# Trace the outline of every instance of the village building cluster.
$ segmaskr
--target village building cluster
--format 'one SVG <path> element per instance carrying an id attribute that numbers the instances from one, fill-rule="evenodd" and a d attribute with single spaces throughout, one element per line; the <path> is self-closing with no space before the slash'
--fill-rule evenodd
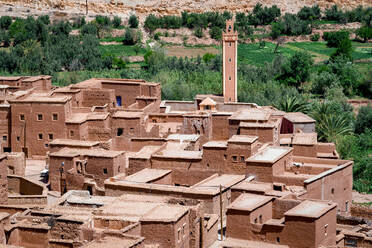
<path id="1" fill-rule="evenodd" d="M 372 222 L 361 213 L 355 214 L 352 209 L 353 162 L 339 159 L 334 143 L 317 142 L 316 121 L 302 113 L 287 113 L 270 106 L 259 106 L 253 103 L 237 102 L 237 34 L 231 21 L 227 21 L 226 30 L 223 35 L 223 95 L 196 95 L 194 101 L 170 101 L 161 99 L 161 84 L 142 80 L 94 78 L 64 87 L 53 87 L 50 76 L 0 77 L 0 244 L 15 247 L 92 248 L 99 247 L 154 248 L 262 247 L 291 248 L 316 247 L 372 247 Z M 27 161 L 33 159 L 44 160 L 46 165 L 42 175 L 48 178 L 43 182 L 26 177 L 25 173 Z"/>

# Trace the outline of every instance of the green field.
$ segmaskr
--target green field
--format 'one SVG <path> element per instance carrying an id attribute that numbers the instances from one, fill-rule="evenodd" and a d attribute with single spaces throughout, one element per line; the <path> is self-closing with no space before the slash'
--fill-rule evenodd
<path id="1" fill-rule="evenodd" d="M 100 45 L 99 47 L 103 54 L 108 55 L 112 55 L 118 57 L 137 56 L 135 55 L 141 56 L 139 55 L 144 55 L 145 51 L 145 49 L 141 48 L 138 54 L 135 53 L 134 46 L 126 46 L 119 44 L 121 45 Z"/>

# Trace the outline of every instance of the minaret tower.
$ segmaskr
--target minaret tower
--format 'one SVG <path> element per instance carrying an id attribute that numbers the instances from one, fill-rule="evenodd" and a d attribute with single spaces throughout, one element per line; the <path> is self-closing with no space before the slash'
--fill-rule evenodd
<path id="1" fill-rule="evenodd" d="M 237 102 L 237 55 L 238 35 L 237 31 L 234 31 L 234 20 L 226 20 L 226 30 L 222 33 L 223 59 L 223 88 L 224 102 Z"/>

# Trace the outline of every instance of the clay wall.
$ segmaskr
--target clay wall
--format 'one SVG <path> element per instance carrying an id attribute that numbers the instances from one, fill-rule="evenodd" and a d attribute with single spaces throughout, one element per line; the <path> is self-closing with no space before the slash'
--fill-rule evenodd
<path id="1" fill-rule="evenodd" d="M 307 192 L 304 196 L 308 198 L 326 200 L 330 200 L 338 204 L 338 210 L 340 214 L 348 215 L 350 212 L 352 201 L 352 184 L 353 180 L 352 169 L 352 162 L 350 164 L 338 170 L 323 176 L 316 180 L 311 181 L 310 183 L 305 183 L 305 188 Z M 339 180 L 342 179 L 342 181 Z"/>
<path id="2" fill-rule="evenodd" d="M 11 116 L 10 111 L 10 107 L 6 106 L 1 106 L 0 104 L 0 150 L 1 148 L 0 153 L 8 150 L 3 148 L 10 148 L 11 134 L 10 136 L 11 132 L 10 128 L 11 126 L 10 118 Z"/>
<path id="3" fill-rule="evenodd" d="M 7 167 L 8 175 L 13 175 L 24 176 L 25 174 L 26 162 L 24 153 L 7 153 L 6 166 Z"/>
<path id="4" fill-rule="evenodd" d="M 239 132 L 241 135 L 245 135 L 258 136 L 258 141 L 261 143 L 274 143 L 275 140 L 278 140 L 278 137 L 275 137 L 275 128 L 257 127 L 239 127 Z"/>
<path id="5" fill-rule="evenodd" d="M 138 152 L 139 151 L 145 146 L 161 146 L 166 143 L 166 139 L 162 138 L 132 138 L 130 141 L 130 151 Z"/>
<path id="6" fill-rule="evenodd" d="M 6 157 L 0 157 L 0 204 L 6 204 L 8 199 L 8 189 L 7 172 L 6 161 Z"/>
<path id="7" fill-rule="evenodd" d="M 175 122 L 182 123 L 183 121 L 183 115 L 181 114 L 157 114 L 151 113 L 153 114 L 149 114 L 148 118 L 148 122 L 151 123 L 164 123 Z"/>
<path id="8" fill-rule="evenodd" d="M 29 227 L 23 226 L 17 227 L 10 232 L 10 234 L 8 242 L 9 245 L 14 245 L 24 247 L 34 248 L 38 248 L 42 247 L 45 248 L 49 247 L 49 239 L 50 235 L 49 232 L 49 228 L 43 227 L 39 227 L 35 225 L 36 226 Z"/>
<path id="9" fill-rule="evenodd" d="M 88 122 L 84 122 L 82 123 L 66 123 L 66 137 L 70 139 L 77 140 L 88 140 L 89 136 L 89 132 Z"/>
<path id="10" fill-rule="evenodd" d="M 191 116 L 184 116 L 183 124 L 182 129 L 182 133 L 187 134 L 199 134 L 200 136 L 199 141 L 201 145 L 202 145 L 211 139 L 212 135 L 211 115 L 207 116 L 206 115 L 200 116 L 195 116 L 189 115 Z"/>
<path id="11" fill-rule="evenodd" d="M 158 244 L 160 248 L 166 248 L 170 247 L 179 248 L 189 248 L 189 230 L 190 226 L 189 221 L 189 213 L 187 213 L 177 221 L 175 223 L 169 222 L 142 221 L 141 222 L 141 236 L 145 237 L 145 244 Z"/>
<path id="12" fill-rule="evenodd" d="M 272 215 L 274 219 L 280 219 L 284 217 L 284 213 L 293 208 L 301 203 L 301 201 L 299 200 L 291 199 L 275 198 L 273 202 Z"/>
<path id="13" fill-rule="evenodd" d="M 191 111 L 196 110 L 195 106 L 194 101 L 165 101 L 165 106 L 169 106 L 170 107 L 170 111 Z"/>
<path id="14" fill-rule="evenodd" d="M 11 143 L 13 152 L 21 152 L 24 146 L 24 141 L 26 140 L 26 146 L 28 150 L 28 156 L 44 156 L 48 150 L 48 144 L 51 139 L 66 138 L 66 133 L 59 130 L 66 130 L 65 120 L 67 112 L 67 108 L 69 108 L 70 104 L 64 103 L 59 104 L 55 103 L 14 103 L 11 105 L 12 117 L 12 132 Z M 53 120 L 53 114 L 58 114 L 58 120 Z M 42 120 L 38 120 L 38 115 L 42 115 Z M 21 115 L 24 115 L 24 120 L 21 120 Z M 26 139 L 25 137 L 25 124 L 26 126 Z"/>
<path id="15" fill-rule="evenodd" d="M 129 119 L 125 118 L 113 118 L 112 121 L 112 137 L 131 136 L 132 137 L 136 136 L 140 136 L 141 130 L 141 118 L 135 118 Z M 123 132 L 120 136 L 118 136 L 118 128 L 121 128 Z"/>
<path id="16" fill-rule="evenodd" d="M 126 173 L 128 175 L 130 175 L 140 171 L 146 168 L 152 168 L 150 159 L 136 158 L 129 158 L 128 161 L 128 167 Z"/>
<path id="17" fill-rule="evenodd" d="M 140 84 L 136 84 L 130 83 L 126 84 L 125 82 L 121 83 L 116 83 L 102 82 L 102 87 L 105 89 L 110 89 L 114 90 L 115 98 L 116 99 L 116 97 L 120 96 L 121 98 L 122 107 L 126 108 L 132 104 L 136 102 L 136 97 L 141 95 L 141 88 Z M 116 104 L 116 100 L 115 101 Z"/>
<path id="18" fill-rule="evenodd" d="M 23 177 L 12 175 L 8 175 L 8 185 L 9 193 L 16 193 L 22 195 L 42 195 L 45 188 L 41 185 L 31 181 Z"/>
<path id="19" fill-rule="evenodd" d="M 222 115 L 212 114 L 212 139 L 215 140 L 227 140 L 229 137 L 229 124 L 228 117 L 229 119 L 230 115 Z"/>
<path id="20" fill-rule="evenodd" d="M 245 211 L 238 210 L 232 209 L 228 209 L 227 214 L 226 212 L 227 217 L 226 228 L 226 237 L 231 238 L 235 238 L 239 239 L 250 240 L 254 239 L 254 235 L 251 230 L 251 228 L 250 215 Z"/>
<path id="21" fill-rule="evenodd" d="M 332 152 L 336 151 L 336 147 L 334 143 L 318 143 L 314 146 L 316 147 L 316 152 L 319 153 L 334 153 Z"/>
<path id="22" fill-rule="evenodd" d="M 64 163 L 63 170 L 65 172 L 73 168 L 74 168 L 76 158 L 60 157 L 56 157 L 52 156 L 50 157 L 49 172 L 49 177 L 51 188 L 51 190 L 56 191 L 61 191 L 61 171 L 60 173 L 61 164 Z"/>
<path id="23" fill-rule="evenodd" d="M 80 92 L 82 93 L 81 106 L 86 107 L 98 106 L 102 106 L 106 104 L 108 104 L 111 106 L 115 106 L 115 92 L 114 90 L 102 89 L 84 89 Z"/>
<path id="24" fill-rule="evenodd" d="M 227 157 L 226 152 L 227 148 L 210 147 L 211 148 L 207 147 L 203 148 L 203 164 L 205 168 L 209 170 L 217 173 L 222 171 L 226 162 Z"/>
<path id="25" fill-rule="evenodd" d="M 81 228 L 83 224 L 83 222 L 66 219 L 56 219 L 54 224 L 51 230 L 50 229 L 51 238 L 56 239 L 63 239 L 78 240 L 81 235 Z"/>
<path id="26" fill-rule="evenodd" d="M 293 144 L 292 147 L 294 148 L 293 153 L 294 156 L 298 156 L 313 157 L 317 157 L 317 150 L 315 145 L 301 145 Z"/>

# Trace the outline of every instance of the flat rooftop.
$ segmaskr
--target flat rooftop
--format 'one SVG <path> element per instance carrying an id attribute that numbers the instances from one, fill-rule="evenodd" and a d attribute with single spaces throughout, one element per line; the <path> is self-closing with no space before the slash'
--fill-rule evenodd
<path id="1" fill-rule="evenodd" d="M 181 218 L 183 216 L 189 211 L 187 207 L 182 207 L 184 206 L 178 205 L 163 204 L 154 208 L 144 215 L 141 219 L 141 221 L 149 221 L 154 222 L 152 221 L 161 222 L 175 222 Z"/>
<path id="2" fill-rule="evenodd" d="M 134 182 L 147 183 L 151 182 L 165 176 L 172 172 L 171 170 L 155 169 L 146 168 L 134 174 L 130 175 L 126 177 L 125 178 L 126 181 Z"/>
<path id="3" fill-rule="evenodd" d="M 83 156 L 98 157 L 102 157 L 111 158 L 116 157 L 124 153 L 124 151 L 119 151 L 100 149 L 101 148 L 93 149 L 80 149 L 64 148 L 56 152 L 50 154 L 50 156 L 59 157 L 74 157 L 82 155 Z"/>
<path id="4" fill-rule="evenodd" d="M 134 154 L 129 156 L 129 158 L 142 159 L 150 159 L 153 153 L 157 152 L 161 147 L 162 146 L 144 146 L 141 150 Z"/>
<path id="5" fill-rule="evenodd" d="M 229 188 L 245 179 L 245 175 L 236 175 L 224 174 L 219 176 L 216 174 L 192 186 L 192 188 L 207 188 L 209 187 L 213 188 L 217 188 L 221 185 L 225 190 L 225 188 Z"/>
<path id="6" fill-rule="evenodd" d="M 225 239 L 227 240 L 222 241 L 221 245 L 223 245 L 220 247 L 229 248 L 289 248 L 289 246 L 285 245 L 273 244 L 261 241 L 244 240 L 240 239 L 232 238 L 229 237 Z"/>
<path id="7" fill-rule="evenodd" d="M 202 159 L 202 151 L 196 151 L 180 150 L 164 149 L 166 150 L 162 150 L 152 155 L 152 157 L 163 158 L 171 158 L 178 159 L 176 158 L 183 159 Z"/>
<path id="8" fill-rule="evenodd" d="M 234 135 L 227 141 L 230 143 L 240 143 L 251 144 L 258 140 L 258 136 L 242 135 Z"/>
<path id="9" fill-rule="evenodd" d="M 65 103 L 72 98 L 69 96 L 52 96 L 48 93 L 32 93 L 32 94 L 22 97 L 22 96 L 16 99 L 9 100 L 9 102 L 20 103 L 36 102 L 43 103 Z"/>
<path id="10" fill-rule="evenodd" d="M 130 119 L 137 119 L 144 115 L 144 113 L 142 112 L 136 111 L 138 112 L 126 111 L 117 111 L 113 114 L 113 118 L 117 118 Z"/>
<path id="11" fill-rule="evenodd" d="M 245 180 L 232 187 L 233 190 L 238 190 L 252 192 L 264 193 L 273 189 L 273 187 L 272 183 L 260 182 L 256 181 L 250 182 Z"/>
<path id="12" fill-rule="evenodd" d="M 63 139 L 55 139 L 48 143 L 51 145 L 55 145 L 70 146 L 71 146 L 90 147 L 99 145 L 100 142 L 96 141 L 87 141 L 81 140 Z"/>
<path id="13" fill-rule="evenodd" d="M 228 206 L 228 209 L 242 210 L 251 212 L 256 209 L 264 205 L 269 202 L 273 199 L 273 197 L 260 195 L 252 194 L 242 194 L 232 203 Z"/>
<path id="14" fill-rule="evenodd" d="M 131 239 L 123 237 L 106 236 L 106 237 L 103 238 L 99 240 L 95 240 L 85 245 L 84 244 L 84 248 L 98 248 L 107 247 L 114 248 L 118 248 L 135 247 L 135 246 L 138 242 L 142 240 L 142 238 L 135 239 L 131 238 Z"/>
<path id="15" fill-rule="evenodd" d="M 200 136 L 201 135 L 193 134 L 170 134 L 167 138 L 168 140 L 175 141 L 189 141 L 194 142 L 198 140 Z"/>
<path id="16" fill-rule="evenodd" d="M 246 162 L 269 162 L 273 163 L 275 162 L 286 155 L 291 151 L 293 150 L 293 148 L 287 147 L 278 147 L 270 146 L 268 147 L 267 147 L 262 151 L 259 152 L 253 156 L 250 157 L 246 159 Z"/>
<path id="17" fill-rule="evenodd" d="M 227 141 L 210 141 L 206 143 L 203 146 L 203 148 L 227 148 Z"/>
<path id="18" fill-rule="evenodd" d="M 337 206 L 335 203 L 330 202 L 326 202 L 314 201 L 306 200 L 301 203 L 295 207 L 287 211 L 284 215 L 287 216 L 297 216 L 309 218 L 318 218 L 329 211 Z"/>
<path id="19" fill-rule="evenodd" d="M 246 109 L 235 112 L 231 117 L 227 118 L 230 120 L 251 121 L 265 121 L 269 120 L 270 116 L 270 113 L 262 109 L 263 110 L 257 109 Z"/>
<path id="20" fill-rule="evenodd" d="M 315 123 L 315 120 L 310 117 L 307 115 L 301 112 L 290 112 L 285 114 L 284 117 L 285 118 L 293 123 Z"/>

